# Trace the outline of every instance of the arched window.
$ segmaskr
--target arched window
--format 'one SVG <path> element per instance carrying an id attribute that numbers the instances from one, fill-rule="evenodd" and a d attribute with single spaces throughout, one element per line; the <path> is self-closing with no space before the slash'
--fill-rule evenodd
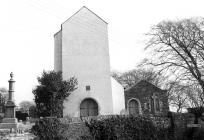
<path id="1" fill-rule="evenodd" d="M 138 101 L 137 101 L 133 99 L 129 101 L 128 110 L 129 108 L 129 114 L 132 115 L 139 115 L 139 105 Z"/>
<path id="2" fill-rule="evenodd" d="M 81 102 L 80 107 L 80 116 L 82 117 L 93 116 L 97 116 L 98 114 L 98 105 L 95 100 L 88 98 L 90 99 L 86 99 Z"/>
<path id="3" fill-rule="evenodd" d="M 160 103 L 158 98 L 155 99 L 156 104 L 155 102 L 156 106 L 156 111 L 160 111 Z"/>

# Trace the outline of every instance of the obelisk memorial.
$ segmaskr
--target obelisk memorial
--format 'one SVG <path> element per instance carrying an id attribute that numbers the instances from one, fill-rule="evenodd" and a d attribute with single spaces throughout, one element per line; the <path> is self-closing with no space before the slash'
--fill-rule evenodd
<path id="1" fill-rule="evenodd" d="M 17 128 L 17 120 L 15 116 L 15 108 L 16 106 L 14 100 L 14 86 L 15 80 L 14 82 L 13 76 L 14 76 L 12 72 L 11 72 L 10 76 L 10 80 L 8 81 L 9 83 L 9 95 L 8 100 L 5 105 L 5 113 L 4 118 L 1 124 L 0 125 L 0 129 L 8 129 L 15 128 L 13 129 Z"/>

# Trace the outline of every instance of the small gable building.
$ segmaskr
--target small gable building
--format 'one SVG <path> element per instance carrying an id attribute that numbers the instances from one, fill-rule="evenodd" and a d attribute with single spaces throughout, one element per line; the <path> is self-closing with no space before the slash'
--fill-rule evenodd
<path id="1" fill-rule="evenodd" d="M 140 81 L 131 87 L 125 90 L 125 103 L 128 114 L 137 115 L 137 114 L 144 115 L 151 115 L 156 116 L 167 115 L 167 113 L 169 110 L 168 99 L 166 90 L 162 90 L 154 85 L 144 80 L 142 80 Z"/>

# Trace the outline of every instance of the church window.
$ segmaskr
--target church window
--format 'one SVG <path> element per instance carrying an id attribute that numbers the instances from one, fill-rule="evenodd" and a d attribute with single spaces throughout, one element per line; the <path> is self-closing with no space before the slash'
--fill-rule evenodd
<path id="1" fill-rule="evenodd" d="M 158 98 L 155 99 L 156 103 L 156 111 L 160 111 L 160 103 Z"/>
<path id="2" fill-rule="evenodd" d="M 162 111 L 163 106 L 163 102 L 160 102 L 160 111 Z"/>
<path id="3" fill-rule="evenodd" d="M 144 103 L 144 109 L 147 110 L 148 108 L 148 103 Z"/>
<path id="4" fill-rule="evenodd" d="M 98 114 L 98 104 L 92 99 L 88 98 L 88 99 L 83 100 L 80 105 L 80 117 L 95 116 L 99 115 Z"/>
<path id="5" fill-rule="evenodd" d="M 149 105 L 148 103 L 149 107 L 149 111 L 151 112 L 152 100 L 151 96 L 149 99 Z"/>
<path id="6" fill-rule="evenodd" d="M 139 113 L 139 105 L 137 101 L 133 99 L 131 101 L 130 99 L 128 110 L 129 108 L 129 114 L 132 115 L 138 115 Z"/>
<path id="7" fill-rule="evenodd" d="M 90 86 L 88 84 L 86 87 L 86 91 L 90 91 Z"/>

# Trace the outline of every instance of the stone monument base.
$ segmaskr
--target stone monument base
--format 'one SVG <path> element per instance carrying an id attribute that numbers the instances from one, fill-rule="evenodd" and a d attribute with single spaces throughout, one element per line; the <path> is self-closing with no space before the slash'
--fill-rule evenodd
<path id="1" fill-rule="evenodd" d="M 0 123 L 0 129 L 17 129 L 18 125 L 18 122 L 16 118 L 4 118 L 2 121 L 2 123 Z"/>

